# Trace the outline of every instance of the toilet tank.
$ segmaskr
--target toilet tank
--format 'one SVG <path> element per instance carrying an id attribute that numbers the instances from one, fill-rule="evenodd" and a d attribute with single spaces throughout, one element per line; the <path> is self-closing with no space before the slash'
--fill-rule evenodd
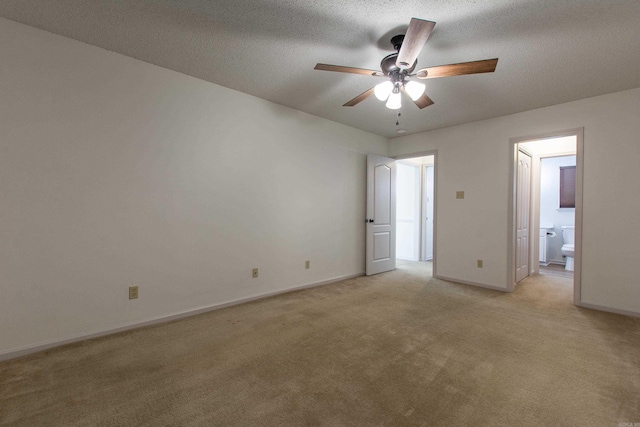
<path id="1" fill-rule="evenodd" d="M 573 244 L 575 243 L 574 238 L 575 227 L 573 226 L 562 226 L 563 239 L 563 243 L 566 244 Z"/>

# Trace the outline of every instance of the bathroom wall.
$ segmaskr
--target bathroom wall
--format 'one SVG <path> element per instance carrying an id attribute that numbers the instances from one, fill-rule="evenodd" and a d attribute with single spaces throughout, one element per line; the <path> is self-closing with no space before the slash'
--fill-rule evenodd
<path id="1" fill-rule="evenodd" d="M 541 179 L 540 188 L 540 226 L 553 225 L 557 236 L 548 238 L 547 254 L 547 258 L 550 262 L 557 263 L 565 263 L 560 249 L 563 245 L 562 232 L 562 226 L 573 226 L 575 223 L 575 208 L 559 208 L 559 171 L 561 166 L 576 166 L 576 156 L 563 156 L 561 157 L 542 158 L 541 163 L 540 175 Z"/>

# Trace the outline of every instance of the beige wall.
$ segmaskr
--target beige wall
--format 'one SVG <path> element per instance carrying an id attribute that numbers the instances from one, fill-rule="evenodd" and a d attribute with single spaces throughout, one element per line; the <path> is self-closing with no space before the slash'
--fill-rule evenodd
<path id="1" fill-rule="evenodd" d="M 640 287 L 633 264 L 640 258 L 640 229 L 632 222 L 640 213 L 640 200 L 632 190 L 640 177 L 635 164 L 640 156 L 640 89 L 391 140 L 389 148 L 385 139 L 81 43 L 0 19 L 0 215 L 0 356 L 210 306 L 361 273 L 364 267 L 365 152 L 392 156 L 438 149 L 438 231 L 436 245 L 439 275 L 506 289 L 508 272 L 507 241 L 509 138 L 581 127 L 585 128 L 583 264 L 582 302 L 640 313 Z M 127 286 L 140 285 L 140 300 L 127 301 Z M 260 278 L 250 278 L 251 268 L 260 267 Z M 465 200 L 455 200 L 457 190 L 465 190 Z M 484 269 L 476 269 L 476 259 L 484 259 Z M 305 260 L 310 258 L 312 269 L 304 270 Z"/>
<path id="2" fill-rule="evenodd" d="M 390 156 L 396 156 L 433 150 L 438 151 L 437 190 L 437 273 L 442 276 L 506 289 L 508 282 L 508 246 L 509 138 L 518 137 L 584 127 L 584 173 L 582 303 L 640 314 L 640 285 L 636 265 L 640 255 L 640 228 L 635 223 L 640 214 L 640 199 L 635 188 L 640 180 L 640 170 L 637 166 L 640 152 L 640 88 L 498 118 L 394 139 L 390 141 Z M 455 200 L 455 191 L 465 191 L 465 200 Z M 476 268 L 476 259 L 484 259 L 484 269 Z"/>
<path id="3" fill-rule="evenodd" d="M 364 272 L 365 152 L 388 155 L 386 139 L 142 62 L 0 18 L 0 289 L 0 356 L 32 348 L 223 303 Z M 140 286 L 140 299 L 129 302 L 127 289 L 131 284 Z M 259 278 L 251 279 L 252 267 L 259 267 Z M 304 270 L 304 260 L 311 260 L 311 269 Z"/>

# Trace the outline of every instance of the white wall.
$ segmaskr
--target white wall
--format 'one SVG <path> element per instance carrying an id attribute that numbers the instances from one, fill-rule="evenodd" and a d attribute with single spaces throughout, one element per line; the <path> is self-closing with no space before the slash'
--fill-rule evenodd
<path id="1" fill-rule="evenodd" d="M 0 18 L 0 329 L 0 356 L 187 311 L 364 272 L 365 152 L 388 155 L 386 139 L 142 62 Z M 127 289 L 131 284 L 140 286 L 140 299 L 129 302 Z M 260 278 L 251 279 L 252 267 L 259 267 Z M 311 260 L 311 269 L 304 270 L 304 260 Z"/>
<path id="2" fill-rule="evenodd" d="M 556 237 L 548 237 L 547 252 L 547 259 L 552 262 L 561 263 L 565 262 L 561 250 L 563 243 L 562 226 L 575 226 L 575 208 L 559 208 L 560 166 L 576 166 L 576 156 L 563 156 L 558 157 L 542 158 L 540 162 L 540 225 L 552 225 L 556 233 Z"/>
<path id="3" fill-rule="evenodd" d="M 396 156 L 438 149 L 437 252 L 438 275 L 506 289 L 508 281 L 508 212 L 510 148 L 509 138 L 527 136 L 584 127 L 584 178 L 582 280 L 581 303 L 601 306 L 605 308 L 640 313 L 640 286 L 635 265 L 640 257 L 640 228 L 633 222 L 640 214 L 640 198 L 633 196 L 635 183 L 640 181 L 640 171 L 636 164 L 640 156 L 640 89 L 625 91 L 502 117 L 393 139 L 390 143 L 390 155 Z M 465 200 L 455 200 L 456 190 L 465 190 Z M 476 268 L 476 259 L 484 259 L 484 269 Z"/>

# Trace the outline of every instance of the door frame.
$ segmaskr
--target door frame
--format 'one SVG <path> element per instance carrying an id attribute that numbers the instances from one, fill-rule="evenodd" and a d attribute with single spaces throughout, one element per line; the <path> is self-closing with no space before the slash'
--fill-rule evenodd
<path id="1" fill-rule="evenodd" d="M 508 207 L 509 211 L 508 220 L 508 253 L 507 290 L 511 293 L 516 287 L 515 277 L 516 255 L 515 251 L 516 195 L 516 177 L 515 172 L 517 164 L 517 143 L 571 136 L 576 136 L 576 195 L 575 218 L 575 246 L 573 291 L 573 305 L 581 305 L 581 278 L 582 254 L 583 197 L 584 155 L 584 127 L 560 131 L 547 132 L 533 135 L 509 138 L 509 196 Z M 534 223 L 530 230 L 535 241 L 538 245 L 539 223 Z M 535 202 L 531 205 L 538 206 Z M 537 255 L 537 251 L 533 254 L 529 255 Z"/>
<path id="2" fill-rule="evenodd" d="M 433 212 L 433 253 L 431 263 L 432 261 L 432 276 L 436 278 L 437 272 L 437 211 L 438 203 L 437 205 L 438 193 L 438 150 L 431 150 L 427 151 L 422 151 L 414 153 L 398 155 L 391 158 L 396 160 L 400 160 L 426 156 L 434 156 L 434 178 L 433 183 L 434 187 L 433 204 L 434 207 Z M 422 237 L 422 221 L 420 221 L 421 230 L 420 231 Z"/>

